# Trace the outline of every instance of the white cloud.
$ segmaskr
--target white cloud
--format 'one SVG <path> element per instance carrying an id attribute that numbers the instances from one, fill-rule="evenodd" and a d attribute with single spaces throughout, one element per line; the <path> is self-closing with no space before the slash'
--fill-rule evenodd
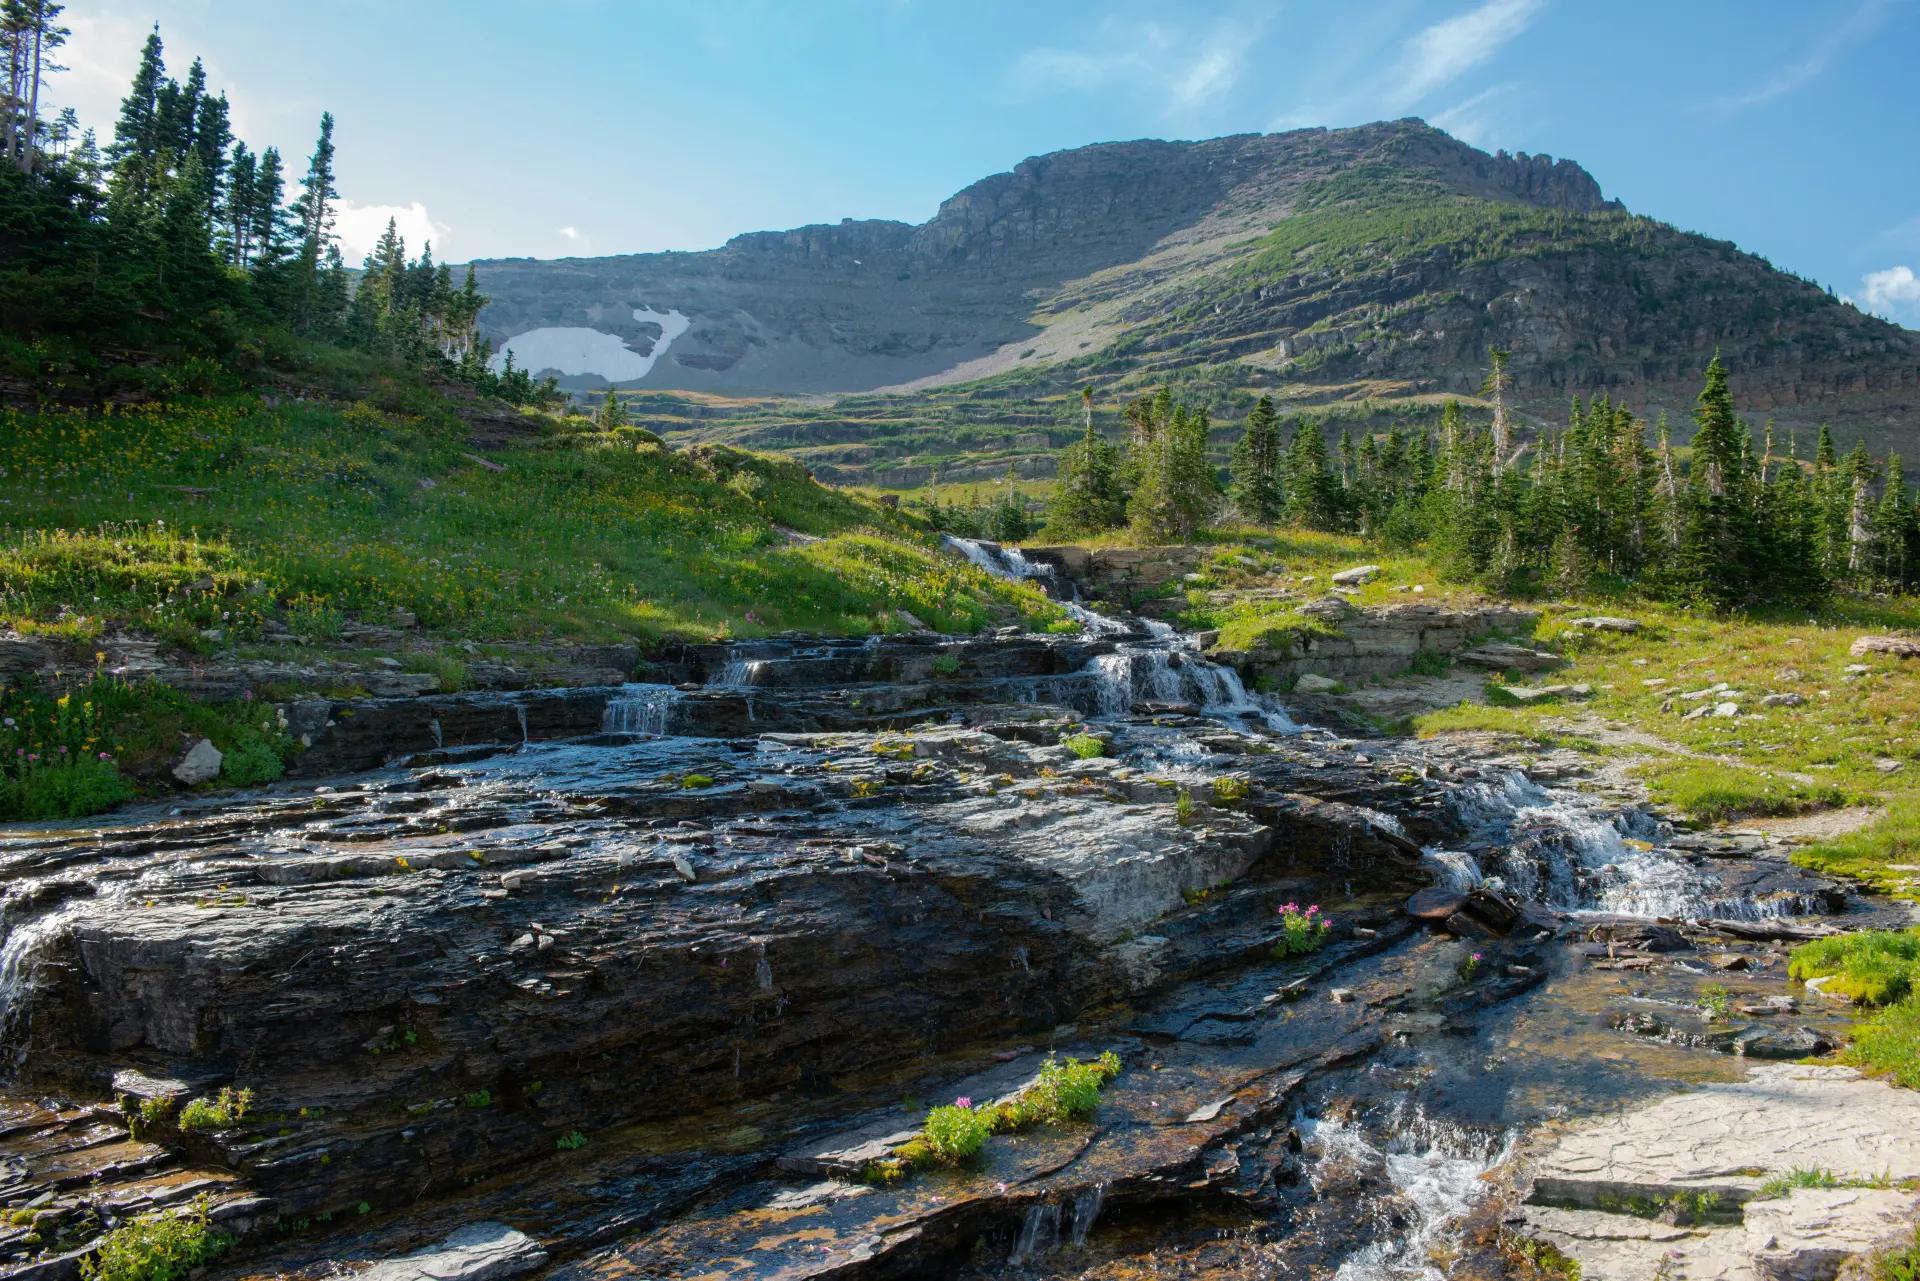
<path id="1" fill-rule="evenodd" d="M 1491 103 L 1512 91 L 1516 86 L 1512 84 L 1502 84 L 1490 87 L 1451 107 L 1429 117 L 1428 123 L 1473 146 L 1487 148 L 1497 124 L 1488 108 Z"/>
<path id="2" fill-rule="evenodd" d="M 1152 22 L 1120 22 L 1108 19 L 1085 48 L 1033 48 L 1020 55 L 1010 72 L 1014 87 L 1029 94 L 1067 89 L 1085 93 L 1114 87 L 1143 86 L 1164 98 L 1164 109 L 1171 114 L 1194 109 L 1234 89 L 1243 73 L 1249 48 L 1258 40 L 1266 24 L 1264 18 L 1217 23 L 1205 33 Z"/>
<path id="3" fill-rule="evenodd" d="M 1545 6 L 1546 0 L 1484 0 L 1470 10 L 1412 32 L 1392 48 L 1397 24 L 1412 14 L 1408 6 L 1390 7 L 1347 39 L 1337 74 L 1311 76 L 1301 100 L 1274 116 L 1268 127 L 1277 131 L 1317 124 L 1332 127 L 1403 115 L 1490 61 L 1505 45 L 1526 31 Z M 1517 85 L 1503 84 L 1480 91 L 1430 117 L 1430 122 L 1474 145 L 1481 145 L 1495 124 L 1488 104 Z"/>
<path id="4" fill-rule="evenodd" d="M 424 205 L 417 200 L 405 205 L 383 204 L 365 205 L 347 199 L 340 204 L 335 226 L 343 257 L 349 265 L 358 266 L 371 251 L 385 230 L 389 219 L 393 220 L 406 245 L 408 256 L 416 258 L 427 241 L 432 243 L 437 261 L 451 261 L 447 244 L 452 228 L 432 219 Z"/>
<path id="5" fill-rule="evenodd" d="M 1920 276 L 1909 266 L 1897 265 L 1883 270 L 1869 272 L 1863 277 L 1861 302 L 1866 310 L 1901 323 L 1920 324 Z"/>
<path id="6" fill-rule="evenodd" d="M 1871 33 L 1878 25 L 1887 5 L 1887 0 L 1865 0 L 1843 21 L 1826 31 L 1815 43 L 1805 57 L 1777 71 L 1766 80 L 1748 91 L 1718 99 L 1712 104 L 1716 110 L 1730 115 L 1764 104 L 1801 88 L 1825 72 L 1833 61 L 1846 47 Z"/>
<path id="7" fill-rule="evenodd" d="M 559 229 L 559 234 L 569 241 L 579 241 L 581 238 L 581 234 L 577 228 L 573 226 L 566 226 Z"/>
<path id="8" fill-rule="evenodd" d="M 1405 110 L 1489 60 L 1500 47 L 1522 33 L 1544 6 L 1544 0 L 1486 0 L 1476 8 L 1423 29 L 1406 41 L 1387 89 L 1386 100 L 1391 111 Z"/>

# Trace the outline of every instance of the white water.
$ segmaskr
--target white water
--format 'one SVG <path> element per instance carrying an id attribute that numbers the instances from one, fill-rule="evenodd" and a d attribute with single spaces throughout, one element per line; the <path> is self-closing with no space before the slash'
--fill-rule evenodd
<path id="1" fill-rule="evenodd" d="M 1568 911 L 1689 919 L 1735 918 L 1744 919 L 1818 911 L 1818 904 L 1789 897 L 1757 902 L 1737 895 L 1662 847 L 1669 833 L 1665 825 L 1640 812 L 1604 813 L 1579 793 L 1544 788 L 1514 769 L 1492 779 L 1465 785 L 1452 794 L 1454 809 L 1485 853 L 1478 861 L 1457 852 L 1429 848 L 1426 859 L 1448 886 L 1468 890 L 1482 881 L 1517 896 Z"/>
<path id="2" fill-rule="evenodd" d="M 1113 653 L 1095 656 L 1086 666 L 1094 681 L 1097 715 L 1123 717 L 1142 702 L 1195 703 L 1203 714 L 1245 725 L 1250 723 L 1273 733 L 1298 733 L 1302 727 L 1273 704 L 1248 692 L 1236 672 L 1202 657 L 1195 642 L 1164 622 L 1145 619 L 1146 640 L 1120 642 Z M 1001 579 L 1038 582 L 1092 638 L 1126 635 L 1132 630 L 1127 624 L 1080 605 L 1072 584 L 1063 580 L 1053 566 L 1034 563 L 1018 549 L 944 534 L 943 541 L 985 572 Z"/>
<path id="3" fill-rule="evenodd" d="M 647 354 L 638 353 L 619 335 L 587 327 L 541 327 L 515 336 L 505 341 L 490 363 L 495 373 L 504 370 L 507 352 L 512 352 L 517 367 L 535 375 L 550 371 L 566 375 L 596 375 L 614 384 L 643 380 L 676 339 L 689 329 L 691 321 L 677 310 L 659 312 L 645 307 L 632 310 L 635 321 L 658 325 L 662 331 Z"/>
<path id="4" fill-rule="evenodd" d="M 1389 1122 L 1385 1146 L 1378 1145 L 1362 1128 L 1348 1121 L 1306 1119 L 1299 1125 L 1303 1138 L 1320 1152 L 1309 1174 L 1317 1189 L 1342 1164 L 1366 1167 L 1382 1163 L 1393 1189 L 1392 1201 L 1367 1208 L 1381 1220 L 1379 1237 L 1341 1261 L 1335 1281 L 1442 1281 L 1444 1274 L 1433 1264 L 1433 1254 L 1461 1219 L 1488 1192 L 1483 1176 L 1509 1158 L 1512 1140 L 1476 1132 L 1429 1116 L 1418 1103 L 1401 1102 Z"/>
<path id="5" fill-rule="evenodd" d="M 602 732 L 657 736 L 666 735 L 670 729 L 674 707 L 680 698 L 679 691 L 668 685 L 632 683 L 622 687 L 621 692 L 609 701 L 603 712 Z"/>

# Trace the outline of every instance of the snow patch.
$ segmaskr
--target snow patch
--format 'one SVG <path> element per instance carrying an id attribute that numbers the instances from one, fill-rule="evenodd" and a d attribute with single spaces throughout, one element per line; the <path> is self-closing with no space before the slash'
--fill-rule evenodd
<path id="1" fill-rule="evenodd" d="M 490 364 L 496 373 L 504 370 L 507 353 L 512 352 L 516 366 L 536 375 L 551 370 L 563 375 L 596 375 L 614 384 L 643 380 L 672 344 L 690 328 L 690 320 L 676 309 L 660 313 L 649 308 L 634 308 L 634 320 L 658 325 L 662 332 L 647 355 L 636 352 L 619 335 L 587 327 L 542 327 L 515 336 L 504 342 Z"/>

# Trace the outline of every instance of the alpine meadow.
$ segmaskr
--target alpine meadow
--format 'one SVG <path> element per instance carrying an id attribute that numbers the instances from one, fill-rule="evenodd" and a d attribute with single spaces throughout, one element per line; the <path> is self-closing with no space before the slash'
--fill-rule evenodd
<path id="1" fill-rule="evenodd" d="M 1920 1275 L 1920 494 L 1902 459 L 1920 453 L 1920 180 L 1912 170 L 1916 11 L 1897 0 L 1605 12 L 1559 0 L 1421 0 L 1305 10 L 1260 0 L 1201 14 L 1128 3 L 639 11 L 618 4 L 344 7 L 0 0 L 0 1281 L 826 1280 L 1899 1281 Z"/>

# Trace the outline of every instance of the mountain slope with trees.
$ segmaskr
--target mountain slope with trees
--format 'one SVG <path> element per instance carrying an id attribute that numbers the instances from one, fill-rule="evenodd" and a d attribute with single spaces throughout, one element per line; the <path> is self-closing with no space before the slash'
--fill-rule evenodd
<path id="1" fill-rule="evenodd" d="M 1606 200 L 1594 179 L 1572 161 L 1479 152 L 1414 119 L 1336 130 L 1312 129 L 1200 141 L 1105 143 L 1035 158 L 957 193 L 928 223 L 854 222 L 740 236 L 713 252 L 477 264 L 491 299 L 480 329 L 497 341 L 548 324 L 599 327 L 650 351 L 660 326 L 626 318 L 634 307 L 682 312 L 692 323 L 637 387 L 715 392 L 861 392 L 889 386 L 975 388 L 977 380 L 1014 377 L 1065 394 L 1091 378 L 1104 394 L 1185 377 L 1305 406 L 1367 400 L 1407 408 L 1474 391 L 1488 347 L 1510 351 L 1515 411 L 1529 420 L 1555 417 L 1568 395 L 1603 394 L 1683 415 L 1700 369 L 1717 349 L 1743 375 L 1740 409 L 1811 427 L 1822 420 L 1883 443 L 1910 428 L 1920 399 L 1920 335 L 1878 319 L 1728 243 L 1681 231 Z"/>

